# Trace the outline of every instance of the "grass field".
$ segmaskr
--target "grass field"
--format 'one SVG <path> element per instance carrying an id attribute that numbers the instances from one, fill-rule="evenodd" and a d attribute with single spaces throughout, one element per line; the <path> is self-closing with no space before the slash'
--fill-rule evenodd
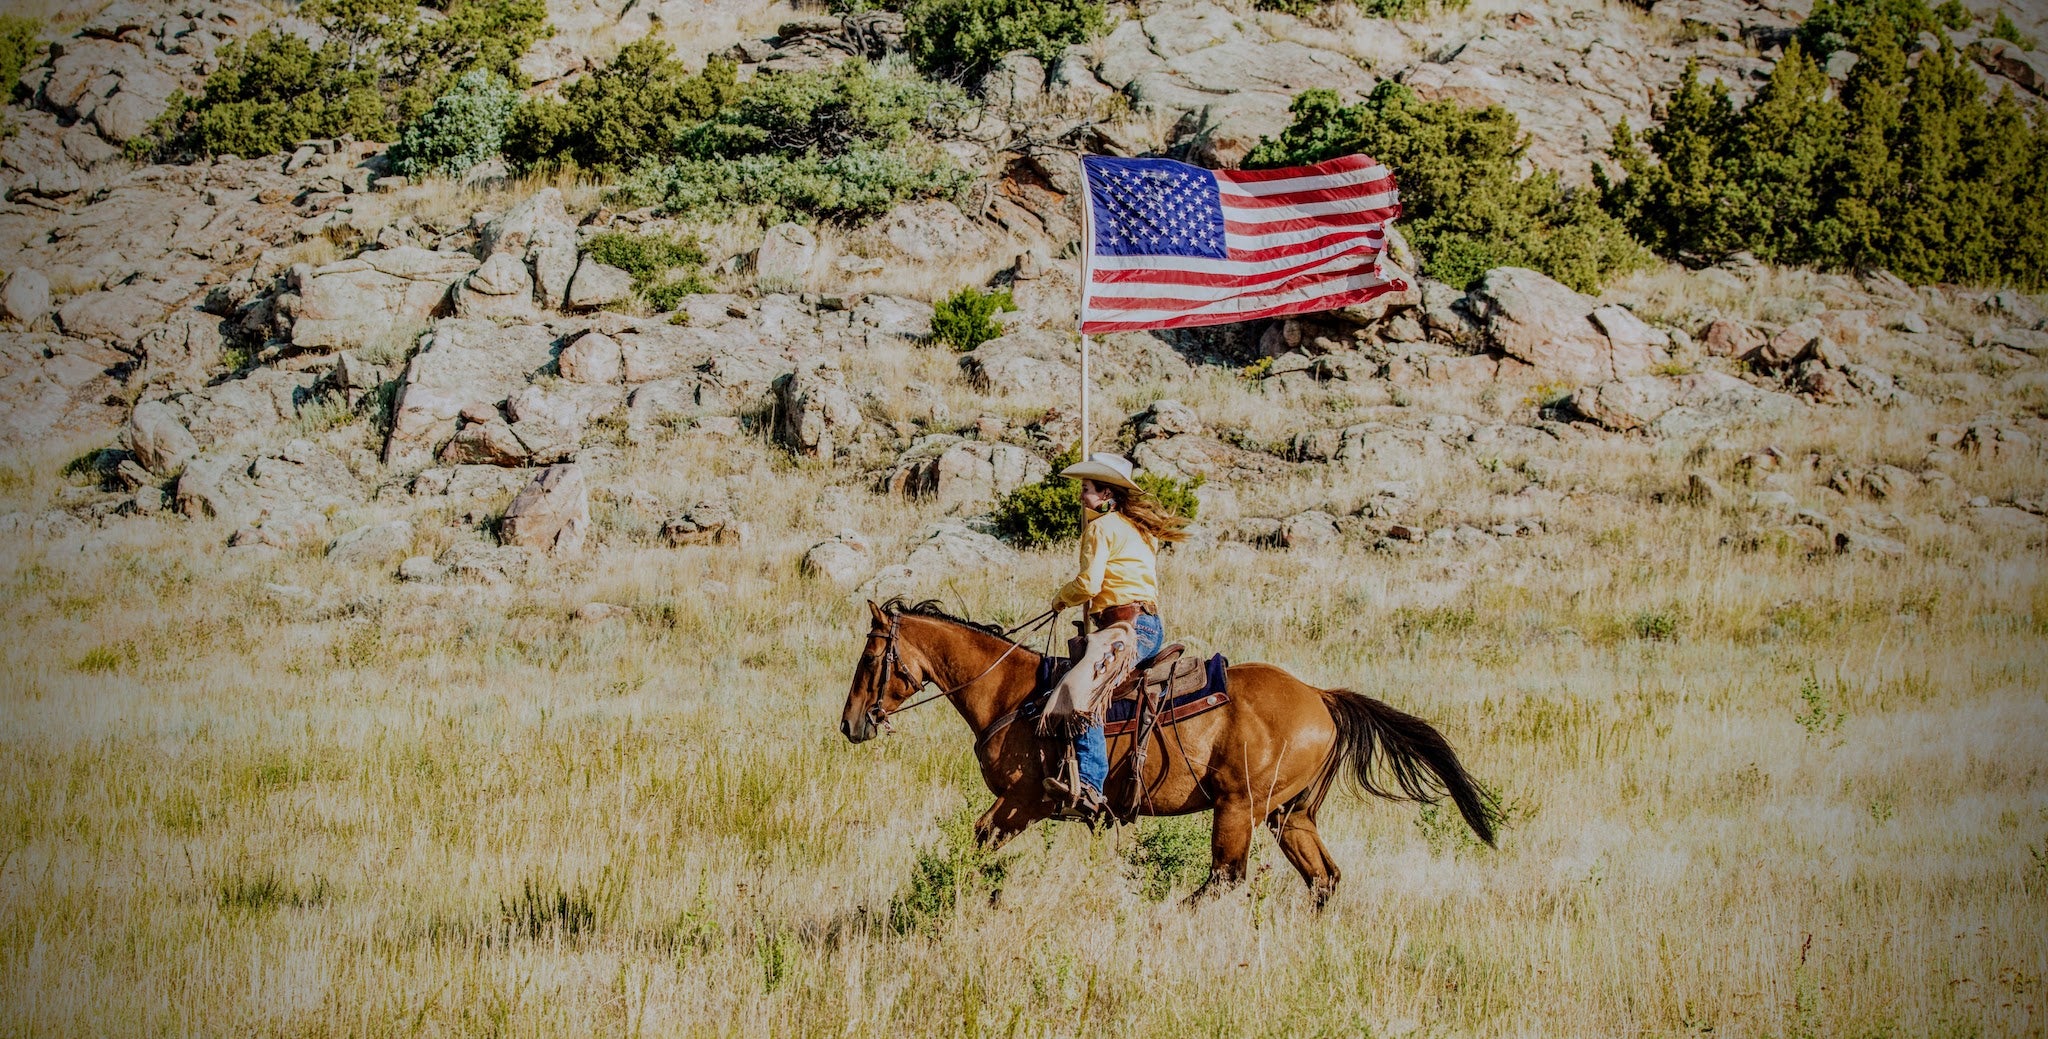
<path id="1" fill-rule="evenodd" d="M 864 529 L 888 562 L 938 511 L 874 498 L 850 475 L 793 465 L 757 441 L 719 450 L 687 438 L 629 451 L 599 483 L 645 468 L 674 473 L 665 495 L 747 474 L 747 547 L 665 549 L 603 519 L 592 552 L 504 584 L 413 585 L 305 553 L 256 561 L 229 556 L 217 524 L 165 519 L 91 548 L 14 533 L 1 553 L 0 1028 L 18 1035 L 1396 1036 L 1403 1035 L 2021 1036 L 2048 1030 L 2048 599 L 2038 542 L 1971 530 L 1944 499 L 1903 501 L 1905 557 L 1808 556 L 1783 539 L 1743 540 L 1744 515 L 1677 499 L 1689 470 L 1739 483 L 1738 446 L 1679 455 L 1642 442 L 1560 448 L 1556 459 L 1475 459 L 1420 487 L 1430 527 L 1498 507 L 1541 472 L 1544 532 L 1477 543 L 1279 553 L 1225 541 L 1165 557 L 1169 636 L 1377 696 L 1436 722 L 1508 813 L 1499 848 L 1477 847 L 1448 811 L 1334 795 L 1320 825 L 1345 881 L 1320 915 L 1267 836 L 1256 839 L 1253 879 L 1236 893 L 1190 908 L 1180 900 L 1207 867 L 1201 818 L 1094 834 L 1070 824 L 1040 825 L 992 860 L 964 845 L 964 824 L 985 804 L 962 723 L 935 705 L 874 745 L 848 746 L 836 726 L 867 615 L 858 597 L 798 574 L 801 551 L 841 526 Z M 972 616 L 1011 622 L 1037 613 L 1070 560 L 1064 547 L 924 590 Z M 1921 432 L 1876 419 L 1776 434 L 1784 446 L 1873 464 L 1925 448 Z M 1367 475 L 1332 471 L 1235 489 L 1240 512 L 1358 504 Z M 1966 460 L 1951 471 L 1965 494 L 2041 486 L 2039 457 Z M 44 508 L 68 491 L 55 460 L 10 464 L 8 508 Z M 1201 398 L 1204 414 L 1257 411 L 1225 377 Z M 593 623 L 573 617 L 591 600 L 629 606 L 631 615 Z"/>

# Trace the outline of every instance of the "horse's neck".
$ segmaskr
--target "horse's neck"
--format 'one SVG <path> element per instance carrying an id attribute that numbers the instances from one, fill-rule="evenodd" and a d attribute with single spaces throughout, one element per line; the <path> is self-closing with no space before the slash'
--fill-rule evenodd
<path id="1" fill-rule="evenodd" d="M 977 735 L 999 717 L 1020 707 L 1032 691 L 1041 654 L 968 628 L 951 626 L 943 645 L 928 652 L 928 658 L 937 673 L 934 678 L 942 688 L 959 690 L 948 698 Z"/>

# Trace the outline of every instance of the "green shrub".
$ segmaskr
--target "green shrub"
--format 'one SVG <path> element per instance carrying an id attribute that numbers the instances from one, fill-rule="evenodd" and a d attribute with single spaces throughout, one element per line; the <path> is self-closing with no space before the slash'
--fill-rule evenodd
<path id="1" fill-rule="evenodd" d="M 1058 543 L 1078 538 L 1083 523 L 1077 483 L 1054 475 L 1040 482 L 1016 488 L 998 501 L 993 511 L 994 525 L 1000 535 L 1022 547 L 1034 547 Z M 1067 455 L 1065 464 L 1072 464 L 1072 455 Z M 1063 466 L 1056 460 L 1055 473 Z"/>
<path id="2" fill-rule="evenodd" d="M 1070 448 L 1052 459 L 1051 473 L 1044 480 L 1014 489 L 997 502 L 992 514 L 998 534 L 1025 548 L 1048 545 L 1079 538 L 1083 520 L 1078 481 L 1059 476 L 1059 472 L 1078 461 L 1078 453 Z M 1163 509 L 1191 520 L 1196 518 L 1199 502 L 1195 492 L 1203 482 L 1200 477 L 1187 481 L 1146 473 L 1138 473 L 1134 481 L 1156 499 Z"/>
<path id="3" fill-rule="evenodd" d="M 2016 285 L 2033 291 L 2048 285 L 2048 216 L 2037 203 L 2048 191 L 2048 119 L 2005 94 L 1987 104 L 1981 80 L 1951 45 L 1925 53 L 1910 71 L 1889 20 L 1879 16 L 1861 24 L 1855 46 L 1861 58 L 1837 95 L 1802 45 L 1792 44 L 1757 97 L 1738 112 L 1721 85 L 1702 82 L 1691 65 L 1660 111 L 1662 123 L 1638 139 L 1625 125 L 1617 129 L 1612 156 L 1625 176 L 1618 182 L 1595 170 L 1605 206 L 1653 249 L 1675 259 L 1710 264 L 1742 249 L 1770 262 L 1846 270 L 1881 266 L 1910 281 Z"/>
<path id="4" fill-rule="evenodd" d="M 1132 874 L 1139 882 L 1142 895 L 1151 902 L 1163 901 L 1176 889 L 1193 887 L 1206 879 L 1212 864 L 1211 827 L 1202 815 L 1143 820 L 1138 826 L 1136 839 L 1125 853 Z"/>
<path id="5" fill-rule="evenodd" d="M 722 215 L 748 209 L 765 222 L 804 217 L 853 221 L 877 216 L 901 202 L 927 198 L 958 198 L 973 178 L 928 136 L 948 128 L 965 99 L 958 89 L 855 60 L 834 68 L 763 79 L 707 120 L 679 135 L 674 162 L 644 167 L 621 189 L 620 198 L 637 205 L 657 204 L 671 212 Z"/>
<path id="6" fill-rule="evenodd" d="M 623 270 L 632 275 L 635 290 L 656 312 L 673 310 L 684 296 L 709 291 L 709 287 L 698 273 L 706 257 L 695 241 L 664 235 L 610 231 L 593 236 L 584 245 L 584 251 L 594 260 Z"/>
<path id="7" fill-rule="evenodd" d="M 1987 34 L 1991 37 L 2014 43 L 2029 51 L 2035 49 L 2036 41 L 2032 36 L 2022 33 L 2003 8 L 1998 11 L 1993 27 Z"/>
<path id="8" fill-rule="evenodd" d="M 681 134 L 739 96 L 735 65 L 726 59 L 712 59 L 700 74 L 692 75 L 666 42 L 647 36 L 628 45 L 608 65 L 570 83 L 555 97 L 539 98 L 520 107 L 507 127 L 505 157 L 517 169 L 576 167 L 612 174 L 625 172 L 645 161 L 673 156 Z"/>
<path id="9" fill-rule="evenodd" d="M 980 847 L 973 837 L 974 811 L 965 807 L 942 822 L 940 842 L 919 850 L 910 876 L 890 903 L 888 920 L 893 928 L 902 933 L 934 930 L 949 922 L 963 901 L 970 898 L 990 899 L 999 893 L 1006 879 L 1008 860 Z"/>
<path id="10" fill-rule="evenodd" d="M 1901 48 L 1911 43 L 1923 32 L 1937 32 L 1942 20 L 1921 0 L 1816 0 L 1811 13 L 1799 26 L 1794 37 L 1808 54 L 1823 57 L 1838 50 L 1849 49 L 1862 53 L 1858 43 L 1874 25 L 1881 22 L 1887 25 Z"/>
<path id="11" fill-rule="evenodd" d="M 1958 0 L 1945 0 L 1941 4 L 1933 9 L 1932 14 L 1941 25 L 1953 31 L 1957 31 L 1968 28 L 1972 24 L 1974 17 L 1967 7 Z"/>
<path id="12" fill-rule="evenodd" d="M 913 140 L 896 147 L 862 145 L 830 158 L 809 152 L 793 156 L 749 155 L 731 159 L 682 160 L 644 169 L 620 188 L 619 199 L 638 205 L 659 205 L 669 213 L 725 216 L 747 210 L 762 223 L 814 218 L 849 222 L 873 218 L 908 200 L 959 198 L 973 178 L 946 154 L 928 141 Z"/>
<path id="13" fill-rule="evenodd" d="M 365 139 L 389 138 L 392 127 L 372 69 L 349 69 L 347 48 L 334 41 L 315 49 L 302 37 L 266 29 L 222 49 L 220 67 L 208 77 L 200 96 L 175 94 L 150 134 L 130 145 L 141 153 L 257 156 L 290 150 L 303 139 L 351 134 Z"/>
<path id="14" fill-rule="evenodd" d="M 1312 163 L 1356 152 L 1370 154 L 1393 170 L 1400 188 L 1404 226 L 1426 274 L 1463 289 L 1493 266 L 1534 267 L 1581 291 L 1595 291 L 1606 277 L 1644 265 L 1648 255 L 1589 193 L 1570 191 L 1549 171 L 1520 177 L 1518 168 L 1525 146 L 1516 118 L 1502 107 L 1469 108 L 1452 101 L 1425 102 L 1403 85 L 1387 79 L 1360 105 L 1342 106 L 1334 90 L 1309 90 L 1293 99 L 1293 122 L 1278 139 L 1266 138 L 1246 157 L 1245 168 L 1265 168 Z"/>
<path id="15" fill-rule="evenodd" d="M 449 0 L 440 19 L 425 19 L 405 0 L 326 0 L 302 6 L 301 14 L 318 19 L 326 39 L 317 49 L 303 37 L 267 29 L 222 50 L 220 63 L 196 97 L 178 93 L 148 134 L 129 145 L 134 155 L 159 157 L 231 154 L 251 156 L 287 151 L 306 138 L 352 135 L 362 139 L 389 140 L 398 126 L 415 120 L 462 75 L 479 69 L 518 82 L 513 65 L 527 47 L 548 33 L 544 0 Z"/>
<path id="16" fill-rule="evenodd" d="M 929 73 L 968 82 L 979 77 L 1008 52 L 1026 50 L 1048 65 L 1057 60 L 1068 45 L 1081 42 L 1104 31 L 1108 25 L 1100 0 L 914 0 L 905 7 L 905 43 L 917 65 Z"/>
<path id="17" fill-rule="evenodd" d="M 429 173 L 459 174 L 477 164 L 497 156 L 509 118 L 518 105 L 520 96 L 504 79 L 481 68 L 464 75 L 424 113 L 405 128 L 389 153 L 395 173 L 416 178 Z"/>
<path id="18" fill-rule="evenodd" d="M 1002 290 L 985 293 L 973 286 L 965 286 L 935 305 L 932 322 L 933 338 L 950 345 L 958 352 L 969 352 L 982 344 L 1001 335 L 1002 327 L 992 319 L 996 312 L 1016 309 L 1010 291 Z"/>
<path id="19" fill-rule="evenodd" d="M 4 85 L 4 93 L 0 93 L 0 104 L 11 102 L 16 91 L 23 71 L 42 49 L 41 33 L 42 25 L 38 19 L 11 14 L 0 14 L 0 85 Z"/>

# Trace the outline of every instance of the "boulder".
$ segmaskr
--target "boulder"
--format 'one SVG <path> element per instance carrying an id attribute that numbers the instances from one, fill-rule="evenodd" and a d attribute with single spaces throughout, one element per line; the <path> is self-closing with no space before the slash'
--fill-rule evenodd
<path id="1" fill-rule="evenodd" d="M 1663 359 L 1669 338 L 1648 328 L 1620 308 L 1605 307 L 1538 272 L 1522 268 L 1498 268 L 1488 272 L 1466 297 L 1465 308 L 1474 316 L 1488 346 L 1531 365 L 1538 377 L 1568 379 L 1587 383 L 1642 375 Z"/>
<path id="2" fill-rule="evenodd" d="M 392 423 L 384 449 L 385 463 L 404 468 L 426 462 L 455 431 L 455 421 L 466 406 L 481 404 L 491 411 L 550 362 L 553 333 L 542 325 L 516 325 L 503 328 L 488 322 L 448 319 L 438 323 L 427 341 L 408 363 L 392 408 Z"/>
<path id="3" fill-rule="evenodd" d="M 2037 95 L 2048 94 L 2048 53 L 2025 49 L 2020 45 L 2006 40 L 1986 37 L 1969 46 L 1968 52 L 1983 68 L 2009 79 Z"/>
<path id="4" fill-rule="evenodd" d="M 464 466 L 480 465 L 513 468 L 526 466 L 533 463 L 533 451 L 503 419 L 495 416 L 483 420 L 466 422 L 457 429 L 454 436 L 436 454 L 437 460 L 451 465 Z"/>
<path id="5" fill-rule="evenodd" d="M 632 276 L 624 270 L 598 262 L 586 254 L 581 259 L 566 289 L 564 304 L 567 308 L 592 309 L 623 301 L 630 297 L 633 291 Z"/>
<path id="6" fill-rule="evenodd" d="M 989 233 L 950 202 L 931 201 L 899 205 L 875 224 L 870 231 L 906 257 L 923 264 L 941 264 L 949 261 L 973 257 L 987 250 L 992 243 Z"/>
<path id="7" fill-rule="evenodd" d="M 52 306 L 51 290 L 47 278 L 35 269 L 16 269 L 8 275 L 4 284 L 0 286 L 0 317 L 20 325 L 31 324 L 50 315 Z"/>
<path id="8" fill-rule="evenodd" d="M 864 579 L 872 567 L 872 548 L 866 539 L 856 532 L 843 531 L 833 537 L 810 547 L 800 561 L 800 571 L 809 576 L 823 579 L 841 587 L 852 587 Z"/>
<path id="9" fill-rule="evenodd" d="M 1766 342 L 1744 355 L 1745 359 L 1756 366 L 1771 370 L 1783 369 L 1794 365 L 1805 355 L 1812 344 L 1823 337 L 1824 331 L 1820 321 L 1813 319 L 1806 319 L 1794 323 L 1769 338 Z"/>
<path id="10" fill-rule="evenodd" d="M 1310 510 L 1288 517 L 1281 521 L 1277 536 L 1279 544 L 1288 549 L 1307 550 L 1326 549 L 1338 543 L 1341 538 L 1335 517 L 1325 511 Z"/>
<path id="11" fill-rule="evenodd" d="M 934 498 L 945 504 L 977 504 L 989 502 L 1008 492 L 1043 479 L 1050 471 L 1049 464 L 1035 453 L 1014 445 L 966 439 L 948 434 L 937 434 L 921 438 L 882 475 L 878 490 L 903 496 Z"/>
<path id="12" fill-rule="evenodd" d="M 1192 408 L 1176 400 L 1164 399 L 1154 403 L 1145 411 L 1133 417 L 1132 424 L 1137 438 L 1141 441 L 1203 432 L 1203 426 Z"/>
<path id="13" fill-rule="evenodd" d="M 811 269 L 817 257 L 818 243 L 816 236 L 809 228 L 793 223 L 782 223 L 769 228 L 755 255 L 757 282 L 764 291 L 777 292 L 799 291 L 806 287 Z"/>
<path id="14" fill-rule="evenodd" d="M 1133 450 L 1131 457 L 1138 468 L 1155 475 L 1184 480 L 1198 476 L 1211 481 L 1254 480 L 1293 469 L 1287 462 L 1269 455 L 1237 447 L 1205 435 L 1184 434 L 1144 441 Z"/>
<path id="15" fill-rule="evenodd" d="M 167 308 L 166 303 L 150 296 L 145 290 L 147 285 L 121 285 L 111 290 L 90 292 L 70 297 L 56 308 L 56 321 L 66 335 L 84 338 L 97 338 L 118 344 L 131 344 L 140 338 L 145 330 L 161 320 Z"/>
<path id="16" fill-rule="evenodd" d="M 338 563 L 382 566 L 409 549 L 415 536 L 412 524 L 403 519 L 360 527 L 342 534 L 327 547 L 327 559 Z"/>
<path id="17" fill-rule="evenodd" d="M 524 260 L 533 246 L 543 237 L 558 229 L 569 229 L 573 235 L 573 226 L 569 220 L 560 191 L 553 187 L 546 187 L 536 192 L 486 224 L 478 236 L 478 252 L 487 259 L 503 254 L 518 260 Z"/>
<path id="18" fill-rule="evenodd" d="M 543 469 L 514 499 L 501 520 L 499 528 L 500 541 L 506 545 L 545 551 L 553 554 L 570 555 L 580 554 L 590 523 L 587 485 L 582 470 L 574 464 L 559 464 Z"/>
<path id="19" fill-rule="evenodd" d="M 562 350 L 558 357 L 558 367 L 562 377 L 572 382 L 588 384 L 609 385 L 620 381 L 623 369 L 622 347 L 617 341 L 606 335 L 593 331 L 577 339 Z"/>
<path id="20" fill-rule="evenodd" d="M 960 357 L 959 365 L 977 391 L 998 396 L 1025 397 L 1040 400 L 1059 400 L 1073 398 L 1079 390 L 1078 344 L 1064 333 L 1041 329 L 1025 329 L 991 340 Z"/>
<path id="21" fill-rule="evenodd" d="M 957 522 L 941 522 L 926 530 L 902 564 L 883 568 L 860 586 L 859 594 L 872 599 L 883 599 L 899 594 L 914 598 L 928 597 L 949 579 L 970 576 L 978 580 L 1006 572 L 1016 564 L 1018 557 L 1015 551 L 992 536 L 978 532 Z"/>
<path id="22" fill-rule="evenodd" d="M 981 94 L 991 104 L 1005 107 L 1030 104 L 1044 95 L 1047 82 L 1047 71 L 1043 63 L 1029 52 L 1017 51 L 1004 56 L 982 77 Z"/>
<path id="23" fill-rule="evenodd" d="M 900 297 L 872 295 L 865 298 L 853 311 L 853 318 L 858 326 L 868 327 L 885 334 L 913 338 L 922 338 L 931 335 L 934 307 L 922 301 Z"/>
<path id="24" fill-rule="evenodd" d="M 227 345 L 221 321 L 212 315 L 187 308 L 173 313 L 161 323 L 145 329 L 135 341 L 132 351 L 143 359 L 144 383 L 179 388 L 200 387 L 217 375 Z"/>
<path id="25" fill-rule="evenodd" d="M 1743 421 L 1769 422 L 1782 420 L 1792 413 L 1797 403 L 1785 395 L 1763 390 L 1734 377 L 1711 371 L 1675 377 L 1638 376 L 1580 388 L 1569 398 L 1573 410 L 1608 429 L 1623 431 L 1640 429 L 1662 436 L 1689 436 Z"/>
<path id="26" fill-rule="evenodd" d="M 798 455 L 831 462 L 858 432 L 862 424 L 860 409 L 846 389 L 844 375 L 835 360 L 808 361 L 796 371 L 777 380 L 774 385 L 778 405 L 775 429 L 776 440 Z"/>
<path id="27" fill-rule="evenodd" d="M 1739 357 L 1749 354 L 1763 344 L 1764 338 L 1747 324 L 1732 320 L 1720 319 L 1711 322 L 1701 334 L 1701 344 L 1708 356 L 1727 357 Z"/>
<path id="28" fill-rule="evenodd" d="M 662 529 L 664 539 L 670 546 L 703 545 L 740 546 L 749 542 L 751 533 L 747 525 L 739 521 L 730 503 L 723 501 L 698 502 L 684 512 L 667 520 Z"/>
<path id="29" fill-rule="evenodd" d="M 172 476 L 199 452 L 199 444 L 181 421 L 178 411 L 161 401 L 150 401 L 138 405 L 131 415 L 123 436 L 125 446 L 148 472 L 159 477 Z"/>
<path id="30" fill-rule="evenodd" d="M 492 255 L 463 281 L 455 296 L 455 315 L 463 318 L 501 320 L 529 320 L 536 316 L 533 281 L 524 262 L 511 254 L 500 252 Z"/>
<path id="31" fill-rule="evenodd" d="M 424 326 L 442 307 L 453 284 L 479 266 L 469 254 L 432 252 L 414 247 L 369 251 L 356 258 L 315 269 L 300 285 L 297 319 L 292 328 L 292 343 L 299 348 L 335 350 L 367 346 L 392 331 Z"/>

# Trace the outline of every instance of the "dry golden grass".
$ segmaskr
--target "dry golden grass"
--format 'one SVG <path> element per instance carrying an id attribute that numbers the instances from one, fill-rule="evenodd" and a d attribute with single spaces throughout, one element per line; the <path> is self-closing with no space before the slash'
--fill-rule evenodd
<path id="1" fill-rule="evenodd" d="M 1131 865 L 1137 834 L 1043 825 L 1007 848 L 999 898 L 969 893 L 925 919 L 892 914 L 892 901 L 937 894 L 957 820 L 984 803 L 965 728 L 940 705 L 907 716 L 891 739 L 850 747 L 836 725 L 866 616 L 857 598 L 797 573 L 806 546 L 846 526 L 868 533 L 880 563 L 899 559 L 938 507 L 875 498 L 855 475 L 792 462 L 762 442 L 683 437 L 631 449 L 602 467 L 594 549 L 503 585 L 417 586 L 303 553 L 265 561 L 230 556 L 220 525 L 167 519 L 90 552 L 13 533 L 0 551 L 0 732 L 0 986 L 7 1034 L 830 1035 L 2039 1035 L 2048 1023 L 2048 765 L 2042 757 L 2048 604 L 2039 544 L 1978 537 L 1918 499 L 1895 505 L 1913 525 L 1905 558 L 1820 557 L 1723 545 L 1742 516 L 1654 497 L 1697 469 L 1738 485 L 1735 447 L 1686 454 L 1642 442 L 1604 441 L 1451 466 L 1418 482 L 1417 512 L 1477 517 L 1545 471 L 1547 533 L 1474 547 L 1283 554 L 1227 543 L 1164 558 L 1170 634 L 1241 660 L 1274 660 L 1318 684 L 1351 686 L 1434 720 L 1509 812 L 1499 849 L 1477 848 L 1440 812 L 1337 795 L 1321 824 L 1346 880 L 1321 915 L 1265 837 L 1245 889 L 1196 908 L 1144 894 L 1188 877 Z M 677 505 L 731 490 L 754 538 L 744 549 L 668 549 L 608 501 L 628 489 Z M 1071 562 L 1063 547 L 925 589 L 971 615 L 1011 622 L 1035 613 Z M 1894 415 L 1838 411 L 1828 423 L 1751 434 L 1864 465 L 1910 452 L 1920 435 Z M 1215 423 L 1334 425 L 1358 416 L 1256 395 L 1229 373 L 1206 373 L 1171 389 Z M 1248 515 L 1357 502 L 1377 474 L 1331 470 L 1235 488 Z M 858 382 L 934 382 L 956 414 L 975 406 L 938 350 L 847 359 Z M 1 511 L 47 509 L 73 487 L 49 457 L 0 469 Z M 2048 483 L 2035 457 L 1968 460 L 1951 470 L 1963 494 Z M 1846 514 L 1820 474 L 1798 475 L 1799 499 Z M 588 624 L 572 618 L 590 600 L 629 606 L 630 617 Z M 388 502 L 336 517 L 337 528 L 390 513 Z M 1113 384 L 1103 395 L 1127 406 L 1150 390 Z M 472 535 L 433 528 L 416 551 Z"/>

